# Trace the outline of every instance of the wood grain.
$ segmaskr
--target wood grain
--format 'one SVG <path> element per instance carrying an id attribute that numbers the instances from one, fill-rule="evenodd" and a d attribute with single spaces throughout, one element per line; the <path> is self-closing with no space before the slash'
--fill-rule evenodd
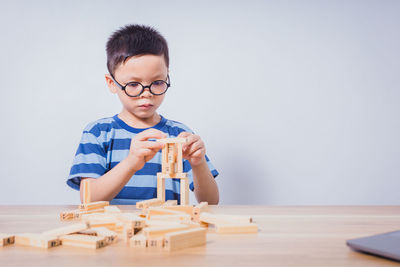
<path id="1" fill-rule="evenodd" d="M 192 267 L 199 266 L 283 266 L 398 266 L 398 263 L 389 260 L 355 252 L 348 248 L 345 243 L 348 239 L 392 231 L 399 230 L 400 226 L 400 206 L 242 206 L 209 206 L 209 212 L 218 214 L 245 215 L 251 216 L 259 229 L 258 234 L 217 235 L 214 229 L 209 229 L 206 246 L 202 246 L 171 252 L 132 248 L 120 240 L 115 244 L 96 250 L 91 250 L 60 246 L 47 250 L 28 247 L 10 246 L 0 247 L 0 259 L 8 266 L 33 266 L 56 265 L 57 267 L 74 265 L 97 266 L 111 265 L 116 266 L 131 266 L 135 263 L 141 265 L 183 266 L 188 264 Z M 59 220 L 59 213 L 64 210 L 75 209 L 77 206 L 0 206 L 0 232 L 13 234 L 26 232 L 37 233 L 70 224 Z M 118 206 L 124 212 L 137 210 L 134 206 Z"/>

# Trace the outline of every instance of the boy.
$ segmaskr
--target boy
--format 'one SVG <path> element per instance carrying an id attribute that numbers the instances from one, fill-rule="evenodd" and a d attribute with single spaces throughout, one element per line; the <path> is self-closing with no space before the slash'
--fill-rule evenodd
<path id="1" fill-rule="evenodd" d="M 219 200 L 219 194 L 217 185 L 214 179 L 218 173 L 205 154 L 205 145 L 199 136 L 192 133 L 190 129 L 181 123 L 167 119 L 159 115 L 156 111 L 163 101 L 166 91 L 170 87 L 169 70 L 169 58 L 167 42 L 157 31 L 149 27 L 140 25 L 128 25 L 113 33 L 107 43 L 107 65 L 109 73 L 105 75 L 106 82 L 111 92 L 117 94 L 122 104 L 122 111 L 113 117 L 100 119 L 89 124 L 84 131 L 67 181 L 68 185 L 77 190 L 79 190 L 82 179 L 90 179 L 91 189 L 91 201 L 107 200 L 114 204 L 134 204 L 138 201 L 157 197 L 156 180 L 156 173 L 161 171 L 161 155 L 162 143 L 154 142 L 154 139 L 170 137 L 186 137 L 188 141 L 183 146 L 184 172 L 188 172 L 190 181 L 190 189 L 194 192 L 198 202 L 206 201 L 210 204 L 217 204 Z M 166 179 L 166 199 L 179 199 L 179 179 Z"/>

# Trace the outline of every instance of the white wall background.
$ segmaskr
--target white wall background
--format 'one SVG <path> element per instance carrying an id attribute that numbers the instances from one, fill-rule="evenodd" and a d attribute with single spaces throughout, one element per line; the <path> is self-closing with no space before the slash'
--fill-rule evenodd
<path id="1" fill-rule="evenodd" d="M 0 170 L 0 204 L 78 204 L 78 193 L 64 184 L 83 129 L 88 122 L 119 113 L 119 100 L 107 90 L 104 78 L 106 70 L 105 42 L 112 32 L 129 22 L 154 26 L 167 38 L 170 47 L 172 87 L 160 111 L 165 117 L 183 122 L 200 134 L 206 143 L 209 155 L 220 173 L 218 179 L 222 204 L 278 204 L 282 205 L 327 204 L 400 204 L 400 118 L 400 1 L 182 1 L 2 1 L 0 5 L 0 111 L 1 139 Z"/>

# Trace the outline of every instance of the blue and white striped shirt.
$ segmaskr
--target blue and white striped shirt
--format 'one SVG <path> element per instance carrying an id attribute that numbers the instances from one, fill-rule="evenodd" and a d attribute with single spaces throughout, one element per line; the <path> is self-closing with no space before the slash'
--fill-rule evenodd
<path id="1" fill-rule="evenodd" d="M 105 174 L 121 161 L 126 158 L 129 152 L 131 140 L 135 135 L 147 129 L 140 129 L 134 128 L 128 125 L 115 115 L 115 116 L 98 120 L 91 123 L 85 128 L 73 162 L 67 182 L 70 187 L 79 190 L 81 177 L 97 178 Z M 142 169 L 136 172 L 120 192 L 111 202 L 111 204 L 134 204 L 138 201 L 157 197 L 157 181 L 156 176 L 157 172 L 161 172 L 161 150 L 151 160 L 146 163 Z M 181 123 L 167 119 L 161 116 L 161 121 L 156 125 L 152 127 L 166 133 L 168 137 L 176 137 L 183 131 L 193 133 L 188 127 Z M 180 199 L 180 179 L 166 179 L 166 199 Z M 188 173 L 190 185 L 190 189 L 194 191 L 192 170 L 189 162 L 184 159 L 183 166 L 184 172 Z M 211 172 L 214 177 L 218 176 L 218 172 L 206 156 L 207 163 Z"/>

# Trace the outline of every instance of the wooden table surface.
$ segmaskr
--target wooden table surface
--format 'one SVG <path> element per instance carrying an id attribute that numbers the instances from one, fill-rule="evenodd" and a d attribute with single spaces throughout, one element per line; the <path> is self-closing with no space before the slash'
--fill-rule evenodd
<path id="1" fill-rule="evenodd" d="M 18 246 L 0 247 L 0 266 L 52 266 L 56 267 L 65 266 L 130 266 L 135 265 L 184 266 L 252 266 L 382 266 L 400 266 L 396 262 L 353 251 L 344 244 L 349 239 L 380 233 L 400 230 L 400 206 L 210 206 L 210 212 L 221 214 L 251 215 L 259 227 L 259 232 L 255 234 L 237 235 L 217 235 L 210 228 L 207 238 L 206 246 L 191 248 L 170 253 L 156 250 L 131 248 L 122 242 L 96 250 L 74 248 L 62 246 L 46 250 L 44 249 Z M 0 206 L 0 232 L 10 233 L 39 232 L 66 225 L 70 222 L 59 222 L 59 212 L 76 208 L 76 206 Z M 135 211 L 135 206 L 118 206 L 125 211 Z"/>

